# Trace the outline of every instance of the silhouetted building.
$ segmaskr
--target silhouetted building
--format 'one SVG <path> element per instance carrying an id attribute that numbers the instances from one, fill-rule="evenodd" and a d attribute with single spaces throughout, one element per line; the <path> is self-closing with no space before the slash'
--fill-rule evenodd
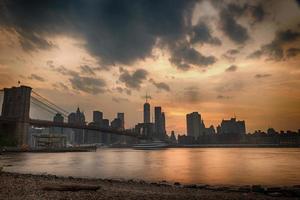
<path id="1" fill-rule="evenodd" d="M 63 134 L 63 128 L 61 127 L 51 127 L 50 129 L 50 133 L 53 134 Z M 64 118 L 61 113 L 57 113 L 53 118 L 53 122 L 57 122 L 62 123 L 64 122 Z"/>
<path id="2" fill-rule="evenodd" d="M 276 134 L 278 133 L 274 130 L 276 129 L 270 128 L 268 128 L 267 133 L 268 134 Z"/>
<path id="3" fill-rule="evenodd" d="M 187 132 L 187 136 L 193 136 L 195 138 L 199 138 L 197 137 L 201 136 L 205 135 L 207 131 L 204 124 L 203 120 L 201 120 L 201 115 L 197 112 L 193 112 L 191 113 L 186 115 Z"/>
<path id="4" fill-rule="evenodd" d="M 147 101 L 144 105 L 144 123 L 150 123 L 150 105 Z"/>
<path id="5" fill-rule="evenodd" d="M 165 115 L 162 111 L 161 107 L 156 107 L 154 108 L 155 116 L 155 137 L 163 140 L 163 138 L 164 140 L 166 136 L 165 123 Z"/>
<path id="6" fill-rule="evenodd" d="M 175 137 L 175 132 L 173 131 L 171 131 L 170 141 L 172 144 L 176 144 L 177 142 L 176 135 Z"/>
<path id="7" fill-rule="evenodd" d="M 109 128 L 109 120 L 107 119 L 103 119 L 102 121 L 101 128 Z"/>
<path id="8" fill-rule="evenodd" d="M 117 118 L 120 119 L 121 123 L 121 127 L 120 125 L 121 130 L 124 130 L 125 128 L 125 118 L 124 113 L 117 113 Z"/>
<path id="9" fill-rule="evenodd" d="M 84 113 L 80 111 L 79 106 L 76 111 L 76 112 L 69 114 L 68 119 L 68 123 L 79 125 L 85 125 L 85 117 Z M 74 143 L 77 144 L 83 144 L 84 142 L 84 130 L 77 129 L 73 129 L 74 135 Z"/>
<path id="10" fill-rule="evenodd" d="M 93 122 L 98 123 L 96 124 L 101 124 L 103 119 L 103 113 L 99 111 L 93 111 Z"/>
<path id="11" fill-rule="evenodd" d="M 220 128 L 218 133 L 223 134 L 228 134 L 241 135 L 246 134 L 246 132 L 245 121 L 236 121 L 236 118 L 232 118 L 229 120 L 222 120 Z"/>

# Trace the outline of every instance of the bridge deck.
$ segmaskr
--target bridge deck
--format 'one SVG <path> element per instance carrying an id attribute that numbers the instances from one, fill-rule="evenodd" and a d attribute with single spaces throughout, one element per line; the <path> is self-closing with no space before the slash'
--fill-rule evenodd
<path id="1" fill-rule="evenodd" d="M 69 123 L 61 122 L 56 122 L 44 120 L 30 119 L 29 122 L 30 125 L 37 127 L 60 127 L 64 128 L 81 129 L 93 131 L 98 131 L 104 133 L 114 134 L 119 135 L 133 137 L 141 139 L 148 139 L 141 135 L 135 133 L 131 131 L 125 130 L 121 130 L 109 128 L 102 128 L 97 126 L 89 125 L 81 125 Z M 13 122 L 19 122 L 19 121 L 12 119 L 4 119 L 0 117 L 0 121 Z"/>

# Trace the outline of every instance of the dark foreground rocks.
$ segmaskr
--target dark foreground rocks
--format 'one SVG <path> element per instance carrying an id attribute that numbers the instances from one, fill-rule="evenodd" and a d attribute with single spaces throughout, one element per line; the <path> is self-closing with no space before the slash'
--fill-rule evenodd
<path id="1" fill-rule="evenodd" d="M 59 177 L 51 175 L 35 175 L 1 172 L 0 175 L 0 199 L 54 199 L 108 199 L 112 200 L 125 199 L 142 199 L 146 200 L 169 199 L 181 200 L 192 199 L 201 199 L 205 200 L 216 199 L 272 199 L 299 199 L 300 195 L 300 187 L 265 187 L 260 185 L 246 186 L 213 186 L 202 184 L 193 184 L 187 185 L 177 182 L 173 184 L 163 181 L 155 183 L 150 183 L 140 180 L 130 180 L 92 179 L 88 179 L 68 177 Z"/>

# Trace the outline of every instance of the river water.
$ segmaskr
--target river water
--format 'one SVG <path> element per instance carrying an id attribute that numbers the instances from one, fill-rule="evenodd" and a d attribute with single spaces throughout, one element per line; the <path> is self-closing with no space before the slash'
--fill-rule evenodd
<path id="1" fill-rule="evenodd" d="M 148 181 L 157 181 L 166 180 L 171 182 L 176 181 L 183 183 L 229 184 L 241 185 L 248 184 L 281 185 L 292 185 L 300 183 L 300 148 L 174 148 L 163 150 L 147 150 L 115 149 L 99 149 L 95 152 L 73 153 L 25 153 L 0 155 L 0 166 L 6 166 L 4 171 L 16 172 L 40 174 L 45 173 L 66 176 L 102 178 L 141 179 Z"/>

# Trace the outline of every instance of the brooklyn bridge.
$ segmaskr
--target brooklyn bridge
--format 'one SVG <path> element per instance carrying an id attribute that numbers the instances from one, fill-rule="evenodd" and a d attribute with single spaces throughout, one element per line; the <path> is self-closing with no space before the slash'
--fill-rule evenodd
<path id="1" fill-rule="evenodd" d="M 132 137 L 138 139 L 147 139 L 144 135 L 138 134 L 133 131 L 129 130 L 124 130 L 109 128 L 103 128 L 95 125 L 87 124 L 82 125 L 74 123 L 59 122 L 49 121 L 50 120 L 34 119 L 30 118 L 30 108 L 31 104 L 36 106 L 53 115 L 58 113 L 65 117 L 67 117 L 69 113 L 65 110 L 51 101 L 41 95 L 35 91 L 30 87 L 21 85 L 17 87 L 5 88 L 0 91 L 3 95 L 3 99 L 2 110 L 0 118 L 0 134 L 4 137 L 10 138 L 14 143 L 18 146 L 28 145 L 29 127 L 46 127 L 44 128 L 56 127 L 76 129 L 91 131 L 95 131 L 100 134 L 112 134 Z"/>

